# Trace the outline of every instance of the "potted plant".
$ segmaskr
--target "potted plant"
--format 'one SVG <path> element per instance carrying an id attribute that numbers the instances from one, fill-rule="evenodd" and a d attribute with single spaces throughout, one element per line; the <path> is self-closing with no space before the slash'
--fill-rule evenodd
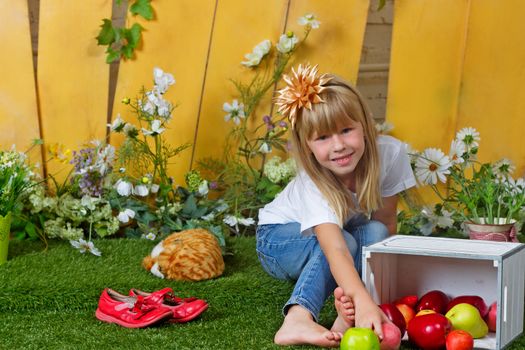
<path id="1" fill-rule="evenodd" d="M 503 241 L 513 241 L 516 221 L 525 204 L 525 181 L 521 178 L 516 180 L 510 175 L 515 168 L 509 160 L 503 159 L 495 163 L 481 163 L 476 160 L 480 140 L 479 133 L 473 128 L 465 128 L 457 132 L 456 137 L 451 144 L 449 155 L 445 155 L 439 148 L 428 148 L 420 153 L 416 152 L 412 153 L 414 171 L 419 183 L 430 186 L 441 201 L 437 206 L 442 216 L 447 217 L 449 221 L 462 221 L 471 239 L 483 239 Z"/>
<path id="2" fill-rule="evenodd" d="M 28 165 L 26 161 L 27 157 L 25 153 L 17 152 L 14 148 L 9 151 L 4 151 L 0 150 L 0 265 L 7 261 L 7 256 L 11 223 L 13 215 L 20 209 L 20 200 L 25 192 L 34 183 L 32 180 L 33 173 Z"/>

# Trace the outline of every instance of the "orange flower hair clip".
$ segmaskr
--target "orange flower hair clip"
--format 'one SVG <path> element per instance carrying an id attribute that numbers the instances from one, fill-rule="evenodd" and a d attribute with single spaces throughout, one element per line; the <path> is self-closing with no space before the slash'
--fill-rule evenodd
<path id="1" fill-rule="evenodd" d="M 293 129 L 294 127 L 298 112 L 301 108 L 305 108 L 311 110 L 313 104 L 324 102 L 319 95 L 325 89 L 324 85 L 332 79 L 322 75 L 317 76 L 317 65 L 313 67 L 309 65 L 299 65 L 297 71 L 292 68 L 292 75 L 283 75 L 283 79 L 286 83 L 286 87 L 278 91 L 278 95 L 276 98 L 276 104 L 278 107 L 278 111 L 289 119 Z"/>

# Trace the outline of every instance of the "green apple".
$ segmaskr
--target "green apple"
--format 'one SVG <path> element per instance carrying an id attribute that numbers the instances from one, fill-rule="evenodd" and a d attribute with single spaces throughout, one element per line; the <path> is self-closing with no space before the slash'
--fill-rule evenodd
<path id="1" fill-rule="evenodd" d="M 488 327 L 475 306 L 465 303 L 460 303 L 451 308 L 445 315 L 450 321 L 453 329 L 458 329 L 463 330 L 471 334 L 473 338 L 481 338 L 487 335 L 488 331 Z"/>
<path id="2" fill-rule="evenodd" d="M 340 350 L 380 350 L 380 345 L 379 340 L 376 334 L 371 329 L 367 328 L 355 328 L 349 328 L 344 334 L 341 340 L 340 345 Z"/>

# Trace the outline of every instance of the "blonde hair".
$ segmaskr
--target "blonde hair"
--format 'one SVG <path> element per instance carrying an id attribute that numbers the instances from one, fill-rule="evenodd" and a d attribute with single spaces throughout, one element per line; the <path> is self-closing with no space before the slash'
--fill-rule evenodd
<path id="1" fill-rule="evenodd" d="M 341 226 L 350 213 L 355 213 L 362 211 L 369 213 L 379 208 L 382 204 L 379 186 L 380 167 L 378 149 L 376 141 L 377 133 L 370 111 L 358 91 L 342 79 L 334 75 L 325 74 L 332 79 L 324 85 L 325 89 L 319 94 L 324 103 L 313 104 L 311 110 L 302 107 L 298 112 L 295 126 L 292 131 L 292 143 L 295 157 L 299 166 L 304 169 L 326 199 L 338 218 Z M 354 170 L 357 199 L 360 209 L 356 205 L 350 190 L 329 170 L 319 164 L 307 144 L 314 134 L 329 134 L 339 132 L 337 127 L 350 121 L 357 122 L 362 125 L 365 146 L 364 153 Z"/>

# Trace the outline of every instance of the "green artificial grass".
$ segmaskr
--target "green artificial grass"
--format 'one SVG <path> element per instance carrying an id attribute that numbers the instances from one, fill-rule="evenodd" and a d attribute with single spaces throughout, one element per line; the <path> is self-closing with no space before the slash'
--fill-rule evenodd
<path id="1" fill-rule="evenodd" d="M 255 252 L 255 242 L 253 237 L 240 237 L 227 240 L 233 255 L 225 256 L 226 270 L 222 277 L 213 280 L 198 282 L 182 282 L 159 279 L 143 269 L 140 264 L 143 257 L 150 252 L 155 243 L 144 240 L 116 239 L 99 240 L 94 243 L 102 252 L 102 257 L 79 253 L 66 242 L 51 242 L 48 251 L 43 251 L 42 243 L 26 241 L 11 241 L 8 262 L 0 267 L 0 349 L 90 349 L 101 348 L 124 349 L 299 349 L 317 349 L 309 346 L 293 347 L 281 347 L 273 344 L 273 337 L 282 322 L 281 309 L 292 291 L 293 284 L 276 280 L 268 276 L 259 265 Z M 181 297 L 194 296 L 208 300 L 210 307 L 200 318 L 185 324 L 165 324 L 144 329 L 127 329 L 117 325 L 100 322 L 94 316 L 100 294 L 106 286 L 125 294 L 131 287 L 149 291 L 170 287 Z M 330 300 L 322 311 L 320 322 L 328 328 L 336 315 Z M 525 349 L 525 337 L 522 336 L 507 349 Z M 407 344 L 403 344 L 402 349 L 413 349 Z"/>

